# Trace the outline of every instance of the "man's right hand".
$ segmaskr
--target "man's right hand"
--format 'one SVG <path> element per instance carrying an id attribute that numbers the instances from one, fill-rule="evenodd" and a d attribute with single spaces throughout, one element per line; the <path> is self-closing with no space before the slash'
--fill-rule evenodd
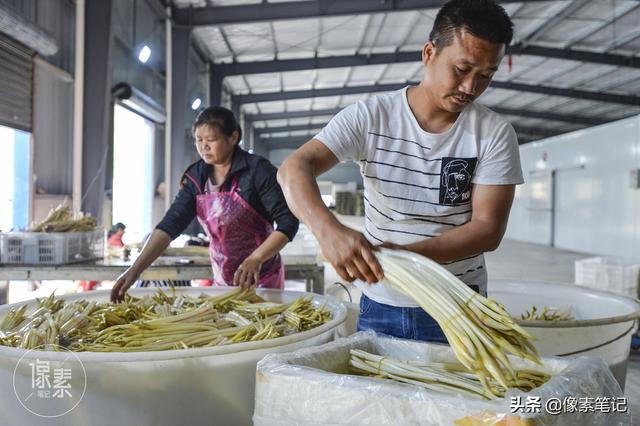
<path id="1" fill-rule="evenodd" d="M 376 283 L 382 279 L 384 275 L 382 268 L 374 254 L 374 248 L 368 241 L 363 234 L 340 224 L 335 226 L 330 230 L 318 238 L 323 255 L 330 262 L 342 279 L 351 282 L 356 279 L 364 281 L 370 284 Z"/>

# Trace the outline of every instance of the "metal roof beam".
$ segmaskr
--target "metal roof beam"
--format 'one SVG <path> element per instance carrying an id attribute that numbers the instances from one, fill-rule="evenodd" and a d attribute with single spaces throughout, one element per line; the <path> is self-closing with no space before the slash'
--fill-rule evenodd
<path id="1" fill-rule="evenodd" d="M 592 117 L 574 115 L 569 115 L 544 111 L 540 111 L 517 109 L 506 108 L 498 106 L 487 106 L 493 111 L 499 114 L 529 118 L 562 122 L 592 126 L 603 124 L 609 121 Z"/>
<path id="2" fill-rule="evenodd" d="M 268 149 L 297 149 L 312 138 L 314 134 L 310 134 L 307 136 L 294 136 L 271 138 L 262 138 L 261 141 Z M 564 131 L 552 130 L 534 127 L 518 126 L 514 126 L 517 133 L 520 144 L 522 144 L 542 139 L 559 135 L 559 134 L 568 133 Z"/>
<path id="3" fill-rule="evenodd" d="M 308 141 L 313 137 L 312 133 L 307 136 L 296 136 L 273 138 L 262 138 L 261 140 L 269 150 L 276 149 L 296 149 L 301 146 Z"/>
<path id="4" fill-rule="evenodd" d="M 320 129 L 328 123 L 320 123 L 318 124 L 290 125 L 288 126 L 271 127 L 259 128 L 256 129 L 260 135 L 276 133 L 299 131 L 306 130 L 311 132 L 312 131 Z"/>
<path id="5" fill-rule="evenodd" d="M 577 89 L 563 88 L 531 84 L 510 82 L 492 81 L 491 87 L 500 89 L 511 90 L 530 93 L 534 93 L 578 99 L 620 104 L 623 105 L 640 106 L 640 96 L 630 95 L 621 95 L 612 93 L 591 91 Z"/>
<path id="6" fill-rule="evenodd" d="M 256 74 L 319 69 L 349 67 L 354 66 L 375 65 L 410 62 L 421 62 L 421 51 L 401 51 L 399 52 L 387 53 L 367 55 L 363 54 L 323 57 L 316 57 L 300 59 L 294 59 L 227 63 L 213 64 L 211 67 L 219 73 L 227 76 L 247 74 Z"/>
<path id="7" fill-rule="evenodd" d="M 362 54 L 294 59 L 211 64 L 211 72 L 226 76 L 256 74 L 346 67 L 400 63 L 420 63 L 422 51 L 399 51 L 399 52 L 375 54 L 370 55 Z M 607 65 L 635 68 L 640 68 L 640 57 L 600 52 L 556 48 L 533 45 L 516 44 L 509 48 L 508 53 L 516 55 L 526 55 L 558 59 L 570 60 Z"/>
<path id="8" fill-rule="evenodd" d="M 361 0 L 316 0 L 314 1 L 293 1 L 274 3 L 266 3 L 229 6 L 215 6 L 180 8 L 173 8 L 172 14 L 174 22 L 179 25 L 196 26 L 204 26 L 228 24 L 238 24 L 279 20 L 355 15 L 440 8 L 446 0 L 403 0 L 383 1 Z M 552 1 L 550 0 L 501 0 L 500 3 L 523 3 L 537 1 Z"/>
<path id="9" fill-rule="evenodd" d="M 234 95 L 235 102 L 242 104 L 299 99 L 329 96 L 338 96 L 350 94 L 365 94 L 398 90 L 409 84 L 419 84 L 416 82 L 394 84 L 382 84 L 362 86 L 354 86 L 320 89 L 262 93 L 258 94 Z M 551 95 L 586 100 L 614 103 L 625 105 L 640 106 L 640 96 L 630 95 L 623 95 L 603 92 L 599 92 L 521 83 L 498 81 L 493 81 L 490 87 L 494 88 L 524 92 Z"/>
<path id="10" fill-rule="evenodd" d="M 567 131 L 562 131 L 546 129 L 545 128 L 533 127 L 514 125 L 514 128 L 519 137 L 529 138 L 532 137 L 539 137 L 539 139 L 555 136 L 561 134 L 569 132 Z"/>
<path id="11" fill-rule="evenodd" d="M 340 107 L 335 109 L 310 110 L 294 111 L 288 111 L 276 113 L 248 114 L 246 118 L 252 122 L 273 120 L 284 119 L 301 118 L 323 116 L 332 116 L 341 111 Z"/>
<path id="12" fill-rule="evenodd" d="M 237 95 L 234 96 L 239 104 L 255 103 L 272 101 L 276 101 L 311 98 L 329 96 L 339 96 L 349 94 L 366 94 L 376 92 L 380 92 L 398 90 L 407 84 L 377 84 L 379 85 L 361 86 L 354 86 L 320 89 L 300 90 L 294 91 L 272 92 L 255 94 Z"/>
<path id="13" fill-rule="evenodd" d="M 593 126 L 606 123 L 608 120 L 598 118 L 579 115 L 557 113 L 544 111 L 526 110 L 518 108 L 507 108 L 499 106 L 492 106 L 486 105 L 492 110 L 500 114 L 514 116 L 562 122 Z M 246 118 L 252 122 L 284 119 L 314 117 L 315 116 L 332 116 L 340 112 L 342 109 L 325 109 L 327 110 L 304 111 L 290 111 L 278 113 L 274 113 L 247 115 Z M 265 133 L 266 129 L 270 131 L 274 128 L 260 128 L 260 132 Z"/>
<path id="14" fill-rule="evenodd" d="M 571 60 L 589 63 L 627 67 L 634 68 L 640 68 L 640 57 L 581 50 L 554 48 L 542 46 L 517 44 L 510 47 L 509 53 L 516 55 L 529 55 L 549 58 Z"/>

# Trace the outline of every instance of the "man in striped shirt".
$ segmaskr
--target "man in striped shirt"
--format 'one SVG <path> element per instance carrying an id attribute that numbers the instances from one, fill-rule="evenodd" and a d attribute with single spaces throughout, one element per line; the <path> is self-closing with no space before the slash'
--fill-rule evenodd
<path id="1" fill-rule="evenodd" d="M 486 295 L 487 275 L 483 253 L 497 248 L 505 231 L 516 185 L 523 182 L 516 135 L 509 122 L 487 108 L 474 102 L 488 86 L 512 39 L 513 25 L 504 9 L 491 0 L 451 0 L 438 12 L 428 41 L 422 51 L 424 77 L 419 85 L 372 97 L 345 108 L 317 135 L 288 158 L 281 167 L 278 176 L 291 210 L 306 223 L 318 239 L 323 253 L 343 279 L 355 282 L 363 292 L 358 327 L 406 338 L 447 342 L 436 322 L 406 296 L 378 282 L 384 274 L 372 251 L 377 244 L 408 250 L 434 259 L 478 292 Z M 365 202 L 365 233 L 361 234 L 342 225 L 323 204 L 315 178 L 340 162 L 348 160 L 358 162 L 363 178 Z"/>

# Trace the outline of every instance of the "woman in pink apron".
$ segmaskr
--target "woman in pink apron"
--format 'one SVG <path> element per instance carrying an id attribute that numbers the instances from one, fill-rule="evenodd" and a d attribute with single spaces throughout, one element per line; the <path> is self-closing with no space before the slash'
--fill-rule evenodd
<path id="1" fill-rule="evenodd" d="M 141 274 L 196 217 L 210 239 L 209 249 L 212 268 L 214 285 L 249 287 L 253 286 L 282 289 L 284 285 L 284 269 L 279 252 L 294 237 L 298 227 L 298 221 L 288 208 L 281 189 L 276 179 L 277 169 L 265 159 L 242 150 L 238 145 L 241 135 L 241 130 L 232 112 L 223 107 L 208 107 L 199 114 L 193 126 L 197 150 L 201 160 L 188 167 L 183 176 L 180 191 L 165 216 L 155 229 L 141 253 L 132 266 L 119 277 L 112 291 L 111 297 L 114 302 L 122 300 L 127 290 Z"/>

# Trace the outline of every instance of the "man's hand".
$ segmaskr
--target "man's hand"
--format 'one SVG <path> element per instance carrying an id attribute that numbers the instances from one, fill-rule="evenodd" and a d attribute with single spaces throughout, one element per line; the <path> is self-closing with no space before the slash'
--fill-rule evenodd
<path id="1" fill-rule="evenodd" d="M 247 289 L 258 284 L 260 277 L 260 272 L 262 265 L 262 263 L 257 257 L 249 256 L 243 261 L 234 274 L 234 285 L 240 286 L 243 289 Z"/>
<path id="2" fill-rule="evenodd" d="M 370 284 L 380 281 L 384 275 L 382 268 L 379 263 L 374 254 L 374 248 L 368 241 L 362 233 L 353 230 L 343 225 L 339 225 L 324 234 L 319 240 L 323 255 L 333 266 L 341 277 L 350 283 L 356 279 L 368 282 Z"/>
<path id="3" fill-rule="evenodd" d="M 340 162 L 330 149 L 319 140 L 312 139 L 287 158 L 279 169 L 278 178 L 291 211 L 308 226 L 319 241 L 323 254 L 344 280 L 351 282 L 358 279 L 372 283 L 379 281 L 384 275 L 381 267 L 373 253 L 374 249 L 362 234 L 340 224 L 323 202 L 316 178 Z"/>

